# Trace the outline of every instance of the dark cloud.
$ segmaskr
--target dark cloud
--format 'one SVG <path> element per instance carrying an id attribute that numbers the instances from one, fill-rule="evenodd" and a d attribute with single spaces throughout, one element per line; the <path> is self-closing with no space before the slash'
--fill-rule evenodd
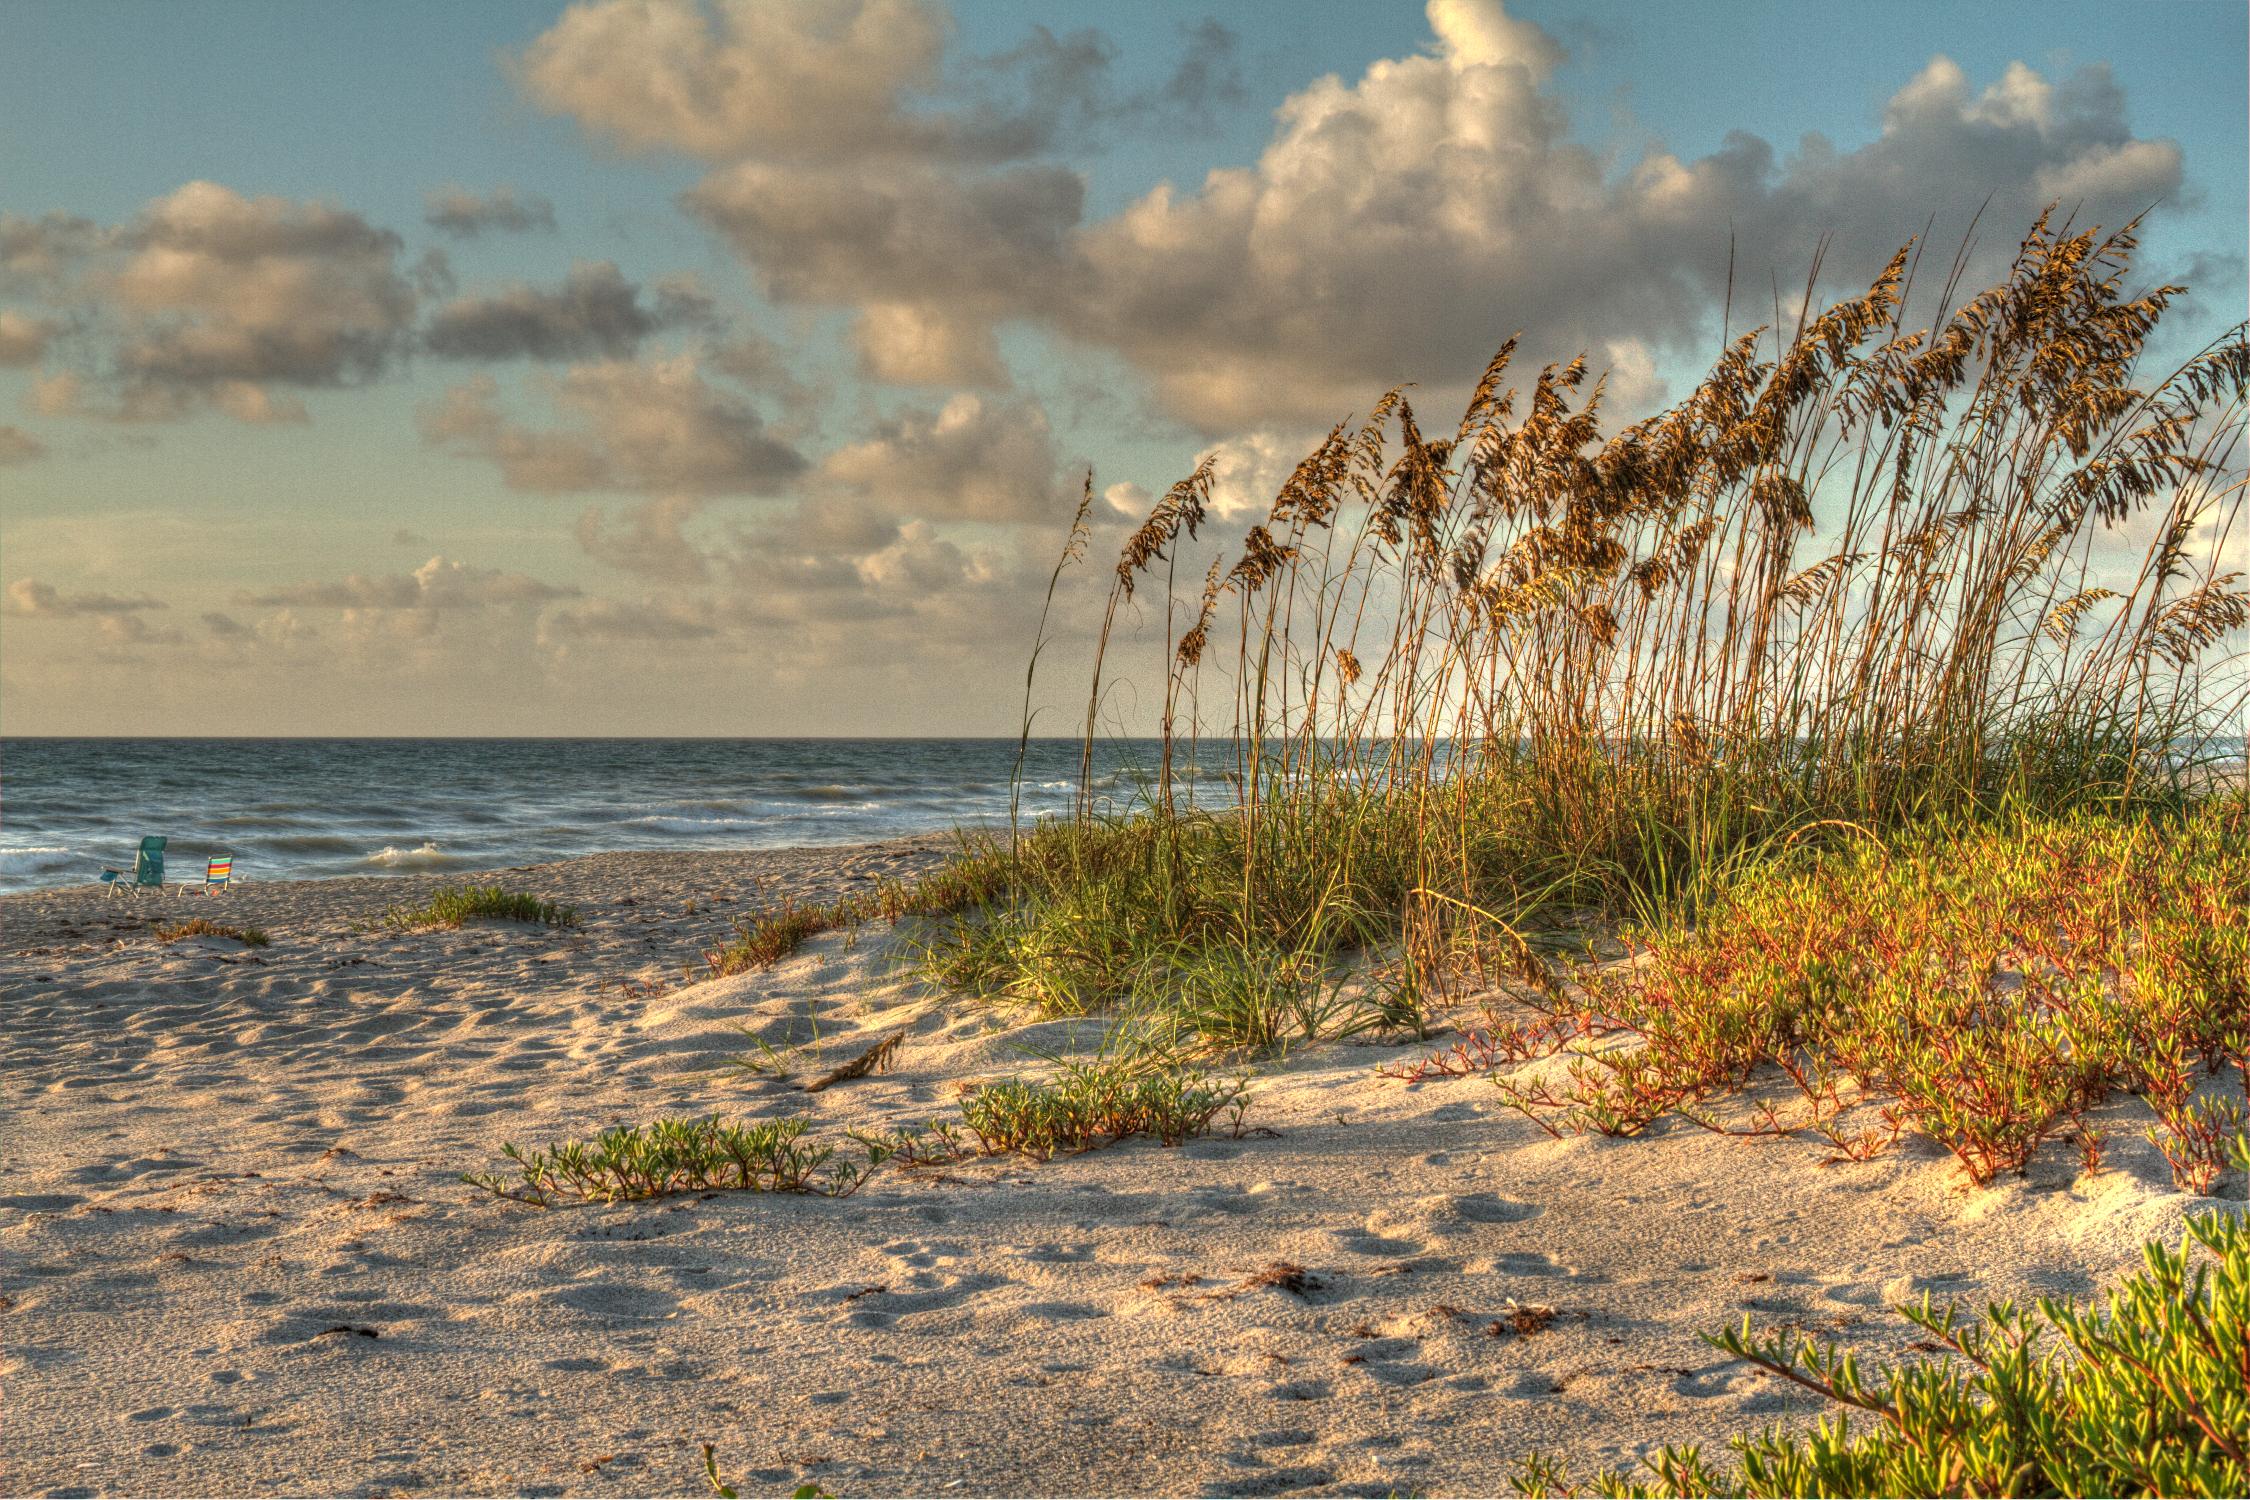
<path id="1" fill-rule="evenodd" d="M 549 644 L 585 641 L 665 642 L 676 643 L 713 640 L 721 634 L 709 610 L 675 600 L 631 601 L 595 599 L 582 606 L 558 610 L 541 620 L 541 639 Z"/>
<path id="2" fill-rule="evenodd" d="M 806 463 L 793 447 L 767 434 L 762 416 L 748 401 L 706 381 L 693 355 L 650 362 L 613 361 L 575 366 L 548 388 L 554 404 L 570 421 L 564 428 L 536 429 L 514 422 L 499 408 L 497 383 L 481 375 L 422 409 L 421 424 L 425 440 L 467 456 L 482 457 L 498 465 L 509 487 L 534 492 L 638 491 L 685 495 L 770 494 L 803 470 Z"/>
<path id="3" fill-rule="evenodd" d="M 426 200 L 425 222 L 433 228 L 459 239 L 475 239 L 487 232 L 503 233 L 554 232 L 557 228 L 552 204 L 539 194 L 520 194 L 511 186 L 501 185 L 482 195 L 457 185 L 429 194 Z"/>
<path id="4" fill-rule="evenodd" d="M 625 278 L 613 262 L 594 262 L 575 265 L 559 288 L 547 289 L 518 284 L 491 295 L 463 297 L 436 312 L 424 337 L 425 348 L 442 358 L 491 361 L 521 358 L 548 360 L 622 359 L 635 353 L 644 340 L 669 328 L 706 324 L 715 316 L 712 304 L 692 278 L 676 277 L 657 283 L 652 299 L 644 305 L 641 288 Z"/>
<path id="5" fill-rule="evenodd" d="M 710 575 L 710 558 L 685 533 L 685 526 L 700 510 L 702 502 L 690 496 L 668 496 L 655 499 L 628 512 L 620 526 L 612 526 L 600 507 L 589 507 L 580 517 L 575 534 L 583 551 L 590 557 L 620 571 L 671 583 L 700 583 Z"/>
<path id="6" fill-rule="evenodd" d="M 0 466 L 26 463 L 44 456 L 48 450 L 46 444 L 32 434 L 12 425 L 0 424 Z"/>
<path id="7" fill-rule="evenodd" d="M 372 381 L 404 350 L 417 306 L 417 290 L 399 264 L 404 244 L 397 235 L 339 207 L 270 197 L 248 199 L 217 183 L 193 182 L 151 203 L 131 223 L 108 229 L 74 217 L 0 221 L 0 288 L 70 311 L 83 361 L 33 392 L 39 410 L 129 421 L 172 420 L 211 406 L 249 422 L 303 421 L 303 404 L 273 387 L 324 388 Z"/>
<path id="8" fill-rule="evenodd" d="M 242 606 L 390 610 L 457 610 L 504 606 L 537 605 L 578 595 L 574 587 L 552 585 L 519 573 L 477 567 L 435 556 L 409 574 L 369 575 L 354 573 L 339 581 L 302 583 L 268 591 L 242 591 L 235 600 Z"/>
<path id="9" fill-rule="evenodd" d="M 122 617 L 166 608 L 165 603 L 147 595 L 122 596 L 100 593 L 65 594 L 52 585 L 27 577 L 12 581 L 6 592 L 4 613 L 21 617 Z"/>

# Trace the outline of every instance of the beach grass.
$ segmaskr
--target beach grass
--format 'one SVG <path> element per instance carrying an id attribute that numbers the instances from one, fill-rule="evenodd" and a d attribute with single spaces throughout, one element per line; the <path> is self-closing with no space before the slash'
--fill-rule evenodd
<path id="1" fill-rule="evenodd" d="M 989 901 L 998 894 L 1003 873 L 989 861 L 965 856 L 911 881 L 882 881 L 870 890 L 825 903 L 785 902 L 737 920 L 732 937 L 707 949 L 702 958 L 714 978 L 767 968 L 800 950 L 809 939 L 827 932 L 852 929 L 874 920 L 897 921 L 907 916 L 946 914 Z"/>
<path id="2" fill-rule="evenodd" d="M 1053 1078 L 1003 1080 L 974 1090 L 962 1100 L 963 1121 L 985 1154 L 1022 1154 L 1039 1160 L 1099 1148 L 1141 1135 L 1171 1147 L 1205 1134 L 1224 1116 L 1234 1134 L 1240 1135 L 1250 1099 L 1245 1079 L 1174 1066 L 1139 1067 L 1110 1058 L 1064 1061 Z"/>
<path id="3" fill-rule="evenodd" d="M 801 1118 L 732 1122 L 715 1117 L 661 1118 L 644 1125 L 617 1126 L 588 1141 L 563 1141 L 529 1151 L 508 1142 L 501 1151 L 512 1165 L 510 1173 L 467 1173 L 462 1180 L 500 1197 L 545 1209 L 572 1202 L 611 1203 L 719 1191 L 847 1196 L 860 1186 L 872 1166 L 849 1158 L 837 1159 L 835 1145 L 806 1142 L 809 1122 Z"/>
<path id="4" fill-rule="evenodd" d="M 174 923 L 156 925 L 155 932 L 158 942 L 169 945 L 188 938 L 204 936 L 236 941 L 250 947 L 268 947 L 272 940 L 264 930 L 254 927 L 236 927 L 215 922 L 203 917 L 196 917 Z"/>
<path id="5" fill-rule="evenodd" d="M 1909 244 L 1863 293 L 1822 309 L 1811 292 L 1794 324 L 1740 333 L 1697 388 L 1666 410 L 1604 435 L 1602 386 L 1580 361 L 1540 369 L 1527 393 L 1506 388 L 1512 342 L 1493 360 L 1456 425 L 1430 433 L 1402 390 L 1328 433 L 1235 546 L 1196 566 L 1217 482 L 1209 459 L 1165 494 L 1118 553 L 1091 673 L 1077 815 L 971 844 L 956 869 L 989 893 L 919 936 L 922 970 L 945 987 L 1050 1014 L 1158 1014 L 1211 1050 L 1265 1050 L 1371 1029 L 1411 1029 L 1460 998 L 1529 972 L 1539 932 L 1623 920 L 1656 932 L 1691 923 L 1761 867 L 1908 831 L 2100 816 L 2124 826 L 2176 826 L 2209 787 L 2214 735 L 2241 716 L 2250 594 L 2219 560 L 2245 531 L 2241 456 L 2250 346 L 2240 326 L 2154 379 L 2142 371 L 2152 332 L 2181 287 L 2128 294 L 2136 232 L 2075 231 L 2042 216 L 2001 281 L 1968 297 Z M 1133 797 L 1102 799 L 1091 778 L 1104 707 L 1126 682 L 1161 711 L 1159 750 Z M 1057 579 L 1088 547 L 1083 503 Z M 1217 774 L 1234 788 L 1223 806 L 1195 799 Z"/>
<path id="6" fill-rule="evenodd" d="M 564 928 L 579 925 L 576 910 L 523 892 L 512 892 L 496 885 L 438 889 L 417 907 L 393 907 L 386 916 L 385 925 L 398 932 L 434 927 L 457 928 L 469 920 L 482 918 L 506 920 Z"/>

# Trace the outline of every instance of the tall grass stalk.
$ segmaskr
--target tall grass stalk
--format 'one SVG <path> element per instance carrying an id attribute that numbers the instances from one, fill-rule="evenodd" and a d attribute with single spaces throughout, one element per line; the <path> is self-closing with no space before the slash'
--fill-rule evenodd
<path id="1" fill-rule="evenodd" d="M 1997 285 L 1957 298 L 1958 257 L 1926 320 L 1907 319 L 1923 255 L 1909 243 L 1861 295 L 1731 340 L 1704 381 L 1672 407 L 1603 435 L 1604 387 L 1581 359 L 1539 370 L 1527 394 L 1506 387 L 1513 340 L 1492 360 L 1453 429 L 1431 434 L 1401 389 L 1329 432 L 1178 615 L 1174 571 L 1211 514 L 1212 462 L 1173 487 L 1125 542 L 1111 580 L 1089 692 L 1084 774 L 1135 594 L 1163 579 L 1164 678 L 1158 775 L 1142 815 L 1119 818 L 1081 792 L 1077 816 L 992 852 L 1006 896 L 936 940 L 931 963 L 947 979 L 1067 1012 L 1249 962 L 1274 975 L 1353 947 L 1383 947 L 1409 993 L 1521 957 L 1510 917 L 1538 904 L 1690 911 L 1743 863 L 1798 839 L 2018 808 L 2178 809 L 2192 799 L 2209 734 L 2241 709 L 2250 594 L 2220 562 L 2244 537 L 2243 439 L 2250 342 L 2239 326 L 2157 379 L 2141 371 L 2151 334 L 2182 287 L 2127 292 L 2137 226 L 2104 236 L 2040 218 Z M 1210 810 L 1177 795 L 1178 765 L 1231 759 L 1240 805 Z"/>

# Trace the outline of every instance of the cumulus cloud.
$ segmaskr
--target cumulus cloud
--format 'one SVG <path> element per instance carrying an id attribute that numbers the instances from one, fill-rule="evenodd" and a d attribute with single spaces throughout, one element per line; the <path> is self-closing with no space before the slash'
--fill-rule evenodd
<path id="1" fill-rule="evenodd" d="M 1765 142 L 1738 133 L 1718 153 L 1690 163 L 1656 152 L 1619 178 L 1567 136 L 1568 119 L 1540 82 L 1560 54 L 1541 32 L 1485 0 L 1439 0 L 1430 11 L 1440 42 L 1435 54 L 1375 64 L 1356 85 L 1324 78 L 1284 103 L 1275 135 L 1253 168 L 1214 171 L 1193 194 L 1162 187 L 1076 237 L 1091 291 L 1056 306 L 1055 319 L 1078 336 L 1118 349 L 1152 376 L 1172 412 L 1213 430 L 1282 418 L 1331 419 L 1392 382 L 1470 379 L 1502 335 L 1523 328 L 1533 348 L 1561 356 L 1631 338 L 1678 348 L 1700 337 L 1727 275 L 1730 227 L 1744 274 L 1803 272 L 1821 234 L 1833 235 L 1827 269 L 1842 282 L 1865 277 L 1933 212 L 1950 231 L 1961 232 L 1989 194 L 1985 223 L 2019 231 L 2051 197 L 2066 196 L 2081 219 L 2117 224 L 2179 188 L 2181 155 L 2173 143 L 2132 138 L 2119 92 L 2098 66 L 2053 85 L 2019 64 L 1980 94 L 1953 63 L 1939 58 L 1891 100 L 1878 138 L 1850 152 L 1810 137 L 1785 164 Z"/>
<path id="2" fill-rule="evenodd" d="M 580 517 L 575 533 L 582 549 L 589 557 L 621 571 L 669 583 L 697 583 L 707 578 L 711 566 L 706 552 L 686 535 L 685 526 L 701 509 L 702 502 L 694 496 L 659 496 L 627 513 L 621 525 L 612 526 L 602 508 L 590 506 Z"/>
<path id="3" fill-rule="evenodd" d="M 796 449 L 768 434 L 761 414 L 749 401 L 707 381 L 692 354 L 656 361 L 607 361 L 574 366 L 559 379 L 544 382 L 549 397 L 568 425 L 550 429 L 531 428 L 511 420 L 500 406 L 497 382 L 480 375 L 422 409 L 421 424 L 425 440 L 460 454 L 494 462 L 510 488 L 534 492 L 640 491 L 702 496 L 771 493 L 806 467 Z"/>
<path id="4" fill-rule="evenodd" d="M 962 392 L 934 411 L 914 409 L 879 425 L 873 436 L 832 451 L 818 470 L 822 482 L 867 498 L 898 513 L 928 518 L 1002 522 L 1055 519 L 1062 494 L 1054 439 L 1044 408 L 1029 400 L 997 401 Z"/>
<path id="5" fill-rule="evenodd" d="M 303 405 L 270 387 L 324 388 L 364 382 L 381 374 L 404 346 L 417 307 L 417 292 L 400 264 L 400 237 L 342 208 L 275 197 L 247 198 L 222 185 L 199 180 L 153 201 L 129 224 L 105 228 L 74 217 L 0 220 L 0 288 L 77 312 L 90 353 L 90 373 L 69 372 L 67 384 L 50 384 L 37 398 L 42 409 L 130 421 L 171 420 L 211 406 L 249 422 L 302 420 Z"/>
<path id="6" fill-rule="evenodd" d="M 730 0 L 708 7 L 690 0 L 605 0 L 572 7 L 517 60 L 518 79 L 532 100 L 550 112 L 571 114 L 592 131 L 630 150 L 671 149 L 717 159 L 762 152 L 830 160 L 904 154 L 993 159 L 1020 155 L 1042 143 L 1047 131 L 1040 120 L 986 104 L 957 111 L 917 111 L 908 101 L 936 86 L 951 26 L 946 12 L 924 0 L 797 0 L 785 6 Z"/>
<path id="7" fill-rule="evenodd" d="M 1076 172 L 1058 165 L 1028 164 L 964 177 L 924 167 L 855 175 L 749 161 L 711 175 L 685 197 L 689 209 L 720 232 L 757 272 L 767 293 L 780 301 L 849 302 L 865 300 L 938 307 L 949 312 L 996 315 L 1018 308 L 1033 289 L 1069 266 L 1069 233 L 1083 214 L 1084 183 Z"/>
<path id="8" fill-rule="evenodd" d="M 1001 357 L 996 331 L 990 322 L 974 317 L 951 316 L 944 310 L 910 303 L 880 303 L 864 308 L 852 332 L 864 375 L 893 384 L 1002 386 L 1010 379 Z"/>
<path id="9" fill-rule="evenodd" d="M 1877 137 L 1850 151 L 1809 135 L 1789 157 L 1748 133 L 1693 161 L 1656 149 L 1622 172 L 1571 139 L 1569 116 L 1546 82 L 1563 51 L 1545 31 L 1490 0 L 1431 0 L 1432 50 L 1372 64 L 1355 83 L 1330 75 L 1289 96 L 1256 163 L 1213 171 L 1192 190 L 1161 184 L 1113 215 L 1087 223 L 1079 173 L 1054 163 L 1018 159 L 982 165 L 929 153 L 869 171 L 791 156 L 752 130 L 709 141 L 707 155 L 740 157 L 712 172 L 684 201 L 750 264 L 773 300 L 857 309 L 856 342 L 867 374 L 900 382 L 994 383 L 993 327 L 1019 319 L 1119 353 L 1149 376 L 1168 413 L 1212 433 L 1333 420 L 1393 382 L 1467 383 L 1503 337 L 1520 329 L 1541 353 L 1646 354 L 1703 346 L 1730 269 L 1746 284 L 1801 275 L 1826 235 L 1830 284 L 1862 280 L 1935 212 L 1941 233 L 1962 233 L 1983 204 L 1988 271 L 2043 205 L 2060 198 L 2079 221 L 2117 224 L 2179 190 L 2179 147 L 2132 134 L 2121 90 L 2099 64 L 2055 80 L 2019 63 L 1981 90 L 1950 59 L 1936 58 L 1888 102 Z"/>
<path id="10" fill-rule="evenodd" d="M 264 592 L 244 591 L 237 595 L 237 604 L 258 607 L 376 610 L 466 610 L 496 606 L 537 605 L 578 595 L 574 587 L 552 585 L 524 574 L 473 566 L 436 555 L 409 574 L 370 575 L 354 573 L 339 581 L 307 582 Z"/>
<path id="11" fill-rule="evenodd" d="M 557 229 L 552 203 L 541 195 L 517 192 L 514 188 L 502 184 L 484 195 L 456 185 L 429 194 L 425 201 L 425 222 L 433 228 L 458 239 L 476 239 L 486 232 L 521 233 L 542 230 L 551 233 Z"/>
<path id="12" fill-rule="evenodd" d="M 165 603 L 145 594 L 125 596 L 102 593 L 81 593 L 67 594 L 50 584 L 27 577 L 14 580 L 6 591 L 4 613 L 20 617 L 65 618 L 74 617 L 121 617 L 165 608 Z"/>
<path id="13" fill-rule="evenodd" d="M 0 424 L 0 466 L 26 463 L 41 457 L 47 452 L 46 445 L 37 437 L 13 425 Z"/>
<path id="14" fill-rule="evenodd" d="M 633 355 L 645 339 L 667 329 L 711 322 L 714 306 L 692 275 L 660 279 L 645 306 L 640 287 L 626 279 L 614 262 L 576 264 L 559 287 L 548 289 L 517 283 L 491 295 L 463 297 L 437 310 L 423 340 L 428 351 L 444 358 L 491 361 L 519 358 L 546 360 L 619 359 Z"/>

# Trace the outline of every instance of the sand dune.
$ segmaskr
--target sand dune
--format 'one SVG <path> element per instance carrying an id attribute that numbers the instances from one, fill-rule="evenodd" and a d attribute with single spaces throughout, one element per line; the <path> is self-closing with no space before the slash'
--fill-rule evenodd
<path id="1" fill-rule="evenodd" d="M 1883 1308 L 1914 1297 L 2087 1293 L 2201 1201 L 2175 1192 L 2128 1105 L 2111 1110 L 2112 1168 L 2084 1179 L 2058 1148 L 2026 1179 L 1974 1190 L 1931 1149 L 1822 1169 L 1817 1147 L 1669 1129 L 1643 1141 L 1548 1140 L 1475 1079 L 1405 1084 L 1375 1069 L 1415 1049 L 1340 1045 L 1300 1053 L 1254 1079 L 1253 1136 L 883 1175 L 851 1200 L 731 1195 L 543 1212 L 497 1201 L 458 1182 L 500 1148 L 666 1113 L 812 1114 L 831 1127 L 946 1114 L 962 1088 L 1092 1041 L 1089 1023 L 1032 1023 L 913 984 L 886 933 L 825 937 L 766 973 L 688 984 L 683 973 L 738 912 L 786 893 L 816 899 L 927 865 L 941 846 L 917 840 L 841 851 L 605 856 L 507 873 L 509 885 L 580 906 L 586 925 L 562 934 L 505 923 L 400 935 L 367 924 L 432 879 L 276 884 L 167 908 L 264 926 L 273 946 L 153 942 L 140 909 L 79 890 L 2 900 L 0 1289 L 6 1420 L 0 1480 L 18 1492 L 700 1493 L 703 1442 L 745 1488 L 896 1492 L 1495 1492 L 1527 1448 L 1564 1453 L 1581 1469 L 1815 1410 L 1810 1399 L 1719 1355 L 1696 1335 L 1751 1315 L 1902 1353 L 1908 1333 Z M 903 1027 L 896 1069 L 807 1096 L 795 1082 Z M 737 1067 L 755 1035 L 780 1055 L 794 1080 Z"/>

